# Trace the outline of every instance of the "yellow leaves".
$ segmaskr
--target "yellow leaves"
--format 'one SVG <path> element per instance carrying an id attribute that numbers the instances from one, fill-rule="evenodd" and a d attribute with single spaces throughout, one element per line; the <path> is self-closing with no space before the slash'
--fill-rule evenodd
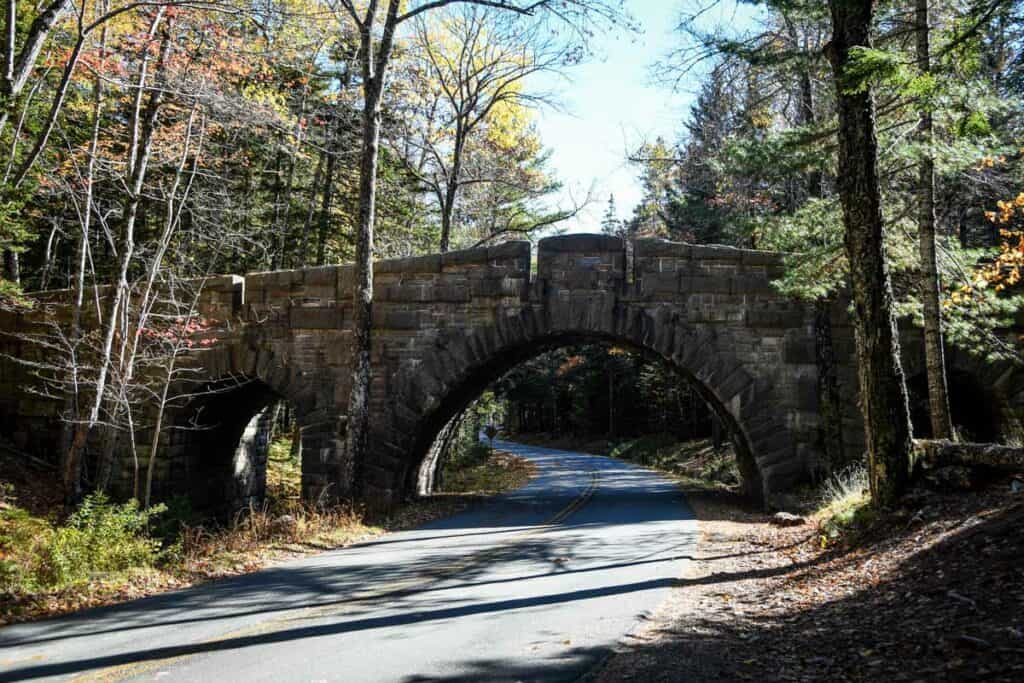
<path id="1" fill-rule="evenodd" d="M 502 149 L 515 149 L 524 144 L 529 144 L 527 133 L 533 118 L 533 113 L 511 96 L 498 101 L 488 114 L 487 141 Z M 517 91 L 521 90 L 521 85 L 517 83 L 509 87 L 514 87 Z M 537 143 L 539 148 L 539 139 Z"/>
<path id="2" fill-rule="evenodd" d="M 761 110 L 753 113 L 750 118 L 751 125 L 755 128 L 763 130 L 769 128 L 772 123 L 772 118 L 769 112 Z"/>
<path id="3" fill-rule="evenodd" d="M 987 220 L 997 225 L 1008 223 L 1013 216 L 1015 209 L 1013 203 L 1001 200 L 997 202 L 998 211 L 985 211 L 984 214 Z"/>
<path id="4" fill-rule="evenodd" d="M 1010 200 L 998 200 L 996 203 L 998 211 L 985 211 L 984 214 L 987 220 L 996 225 L 1006 225 L 1019 213 L 1024 216 L 1024 192 L 1020 192 L 1017 196 Z M 1007 236 L 1007 231 L 1001 230 L 1002 236 Z"/>
<path id="5" fill-rule="evenodd" d="M 270 84 L 263 86 L 255 84 L 248 84 L 243 87 L 241 93 L 244 98 L 255 104 L 259 104 L 267 107 L 282 115 L 287 115 L 288 111 L 286 94 L 279 91 Z"/>
<path id="6" fill-rule="evenodd" d="M 1006 163 L 1006 158 L 1004 154 L 997 157 L 986 156 L 981 159 L 976 169 L 980 171 L 982 170 L 994 168 L 997 164 L 1001 165 Z M 1024 153 L 1024 149 L 1022 149 L 1020 153 Z"/>

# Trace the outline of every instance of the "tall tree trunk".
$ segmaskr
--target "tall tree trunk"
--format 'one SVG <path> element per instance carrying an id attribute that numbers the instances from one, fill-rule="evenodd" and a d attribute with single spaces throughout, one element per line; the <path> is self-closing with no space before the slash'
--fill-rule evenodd
<path id="1" fill-rule="evenodd" d="M 379 102 L 380 98 L 379 81 L 364 85 L 366 93 L 363 117 L 363 146 L 360 173 L 360 191 L 359 224 L 356 239 L 356 269 L 353 324 L 354 348 L 351 392 L 349 401 L 346 452 L 342 465 L 341 481 L 356 487 L 357 461 L 365 454 L 369 439 L 369 400 L 371 376 L 370 358 L 373 293 L 373 266 L 372 259 L 375 217 L 376 183 L 380 121 Z"/>
<path id="2" fill-rule="evenodd" d="M 874 0 L 830 0 L 834 34 L 826 51 L 834 71 L 839 125 L 838 188 L 843 209 L 844 241 L 849 266 L 852 289 L 861 403 L 868 454 L 869 478 L 874 505 L 882 506 L 894 503 L 907 486 L 912 442 L 908 402 L 899 353 L 899 344 L 893 310 L 893 297 L 883 236 L 883 221 L 877 165 L 877 145 L 873 96 L 869 88 L 854 87 L 847 72 L 852 47 L 871 47 L 870 34 L 874 9 Z"/>
<path id="3" fill-rule="evenodd" d="M 3 279 L 4 279 L 16 284 L 20 284 L 20 264 L 18 252 L 12 248 L 6 248 L 3 252 Z"/>
<path id="4" fill-rule="evenodd" d="M 317 256 L 316 263 L 321 266 L 326 264 L 326 243 L 329 230 L 330 213 L 333 190 L 333 180 L 337 159 L 336 150 L 332 149 L 327 153 L 327 159 L 321 207 L 318 226 L 317 241 Z"/>
<path id="5" fill-rule="evenodd" d="M 2 55 L 0 62 L 0 135 L 4 130 L 14 101 L 21 92 L 28 81 L 42 52 L 43 47 L 50 33 L 59 22 L 62 17 L 73 5 L 72 0 L 54 0 L 43 8 L 30 25 L 23 39 L 21 50 L 17 52 L 15 43 L 19 32 L 16 25 L 17 9 L 17 0 L 6 0 L 5 21 L 3 34 Z"/>
<path id="6" fill-rule="evenodd" d="M 454 210 L 461 172 L 463 149 L 466 132 L 460 119 L 455 136 L 456 141 L 451 166 L 445 185 L 445 192 L 442 203 L 442 229 L 440 243 L 440 252 L 445 253 L 449 251 Z"/>
<path id="7" fill-rule="evenodd" d="M 801 122 L 805 126 L 812 126 L 817 122 L 814 107 L 814 95 L 809 63 L 805 62 L 801 66 L 798 76 L 799 81 Z M 823 191 L 823 176 L 820 168 L 812 168 L 807 174 L 805 179 L 808 196 L 816 198 L 821 198 Z"/>
<path id="8" fill-rule="evenodd" d="M 377 172 L 381 116 L 380 107 L 387 68 L 391 54 L 401 0 L 389 0 L 379 45 L 375 53 L 372 25 L 376 7 L 375 1 L 361 28 L 360 56 L 364 101 L 362 116 L 362 142 L 359 193 L 359 220 L 356 242 L 353 331 L 354 347 L 345 454 L 341 461 L 340 481 L 355 490 L 360 486 L 358 466 L 367 451 L 369 435 L 371 368 L 370 364 L 373 291 L 373 254 Z"/>
<path id="9" fill-rule="evenodd" d="M 931 148 L 933 140 L 933 124 L 930 103 L 923 102 L 919 113 L 918 138 L 922 148 L 919 171 L 918 204 L 919 249 L 921 264 L 920 283 L 924 322 L 924 343 L 932 438 L 947 439 L 952 437 L 953 432 L 948 398 L 940 302 L 940 284 L 937 263 L 935 201 L 935 182 L 934 161 Z M 916 0 L 916 53 L 918 69 L 923 75 L 931 72 L 930 57 L 929 0 Z"/>
<path id="10" fill-rule="evenodd" d="M 17 0 L 5 0 L 4 4 L 5 8 L 2 41 L 0 45 L 0 91 L 5 95 L 9 94 L 13 86 L 14 75 L 15 47 L 17 32 Z"/>
<path id="11" fill-rule="evenodd" d="M 94 183 L 103 110 L 104 84 L 100 68 L 94 81 L 93 102 L 93 118 L 85 181 L 86 195 L 80 218 L 81 235 L 77 245 L 71 322 L 68 337 L 68 345 L 70 350 L 69 373 L 70 389 L 67 393 L 64 408 L 65 422 L 61 442 L 61 453 L 69 452 L 74 434 L 74 429 L 81 417 L 78 357 L 78 344 L 81 334 L 81 317 L 84 304 L 85 286 L 94 198 Z M 108 31 L 105 25 L 101 33 L 99 57 L 101 67 L 105 61 Z M 97 303 L 96 319 L 103 319 L 102 311 Z M 107 3 L 103 2 L 103 9 L 107 9 Z"/>
<path id="12" fill-rule="evenodd" d="M 283 151 L 280 146 L 275 157 L 274 176 L 274 191 L 272 203 L 272 217 L 270 223 L 270 238 L 272 247 L 269 256 L 271 272 L 278 270 L 281 264 L 281 254 L 287 243 L 285 237 L 282 233 L 280 224 L 281 208 L 281 201 L 284 190 L 284 185 L 282 176 L 283 168 Z"/>
<path id="13" fill-rule="evenodd" d="M 316 199 L 321 180 L 321 175 L 323 170 L 326 153 L 320 153 L 310 189 L 310 194 L 307 212 L 303 225 L 300 243 L 298 267 L 304 267 L 308 265 L 308 261 L 309 235 L 312 224 L 312 220 L 316 210 Z"/>
<path id="14" fill-rule="evenodd" d="M 27 157 L 21 162 L 14 176 L 12 187 L 17 188 L 23 182 L 46 146 L 54 128 L 70 87 L 73 75 L 83 51 L 86 35 L 80 32 L 65 65 L 62 76 L 52 100 L 50 108 L 41 130 Z"/>
<path id="15" fill-rule="evenodd" d="M 60 233 L 57 220 L 53 218 L 51 229 L 47 240 L 39 285 L 39 290 L 48 290 L 60 242 Z"/>
<path id="16" fill-rule="evenodd" d="M 105 397 L 106 384 L 112 361 L 115 334 L 119 328 L 118 324 L 121 306 L 130 306 L 127 277 L 129 268 L 134 255 L 134 238 L 135 226 L 152 147 L 153 138 L 164 93 L 163 88 L 153 90 L 140 133 L 132 132 L 132 141 L 128 151 L 128 158 L 134 161 L 131 170 L 128 201 L 124 211 L 124 224 L 121 250 L 113 296 L 108 313 L 100 355 L 96 383 L 88 417 L 78 423 L 68 451 L 64 455 L 62 474 L 65 496 L 68 502 L 76 502 L 81 493 L 80 475 L 82 454 L 91 430 L 98 420 Z M 169 48 L 169 40 L 165 38 L 161 50 L 160 58 L 161 64 L 165 64 Z M 163 14 L 160 9 L 151 29 L 152 35 Z M 140 75 L 138 88 L 145 88 L 145 70 Z"/>

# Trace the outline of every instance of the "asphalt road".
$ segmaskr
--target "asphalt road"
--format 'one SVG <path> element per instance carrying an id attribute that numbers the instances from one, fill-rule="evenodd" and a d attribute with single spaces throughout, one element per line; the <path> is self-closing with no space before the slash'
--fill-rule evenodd
<path id="1" fill-rule="evenodd" d="M 655 473 L 606 458 L 497 441 L 499 447 L 533 460 L 539 472 L 529 485 L 446 520 L 344 549 L 274 566 L 256 573 L 65 618 L 0 628 L 0 681 L 21 680 L 343 681 L 574 680 L 593 668 L 665 598 L 697 541 L 696 522 L 677 488 Z"/>

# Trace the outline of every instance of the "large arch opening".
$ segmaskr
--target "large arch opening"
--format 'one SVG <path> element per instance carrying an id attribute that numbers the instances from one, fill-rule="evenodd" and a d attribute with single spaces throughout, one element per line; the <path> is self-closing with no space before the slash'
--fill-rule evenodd
<path id="1" fill-rule="evenodd" d="M 611 353 L 620 352 L 637 361 L 658 368 L 698 400 L 691 430 L 711 436 L 716 426 L 720 426 L 724 439 L 731 444 L 744 493 L 757 499 L 762 490 L 761 474 L 747 436 L 735 416 L 708 385 L 677 362 L 627 339 L 592 333 L 572 333 L 553 335 L 505 349 L 472 369 L 457 383 L 451 386 L 420 421 L 413 440 L 411 464 L 406 471 L 406 490 L 415 490 L 422 494 L 430 492 L 443 457 L 445 444 L 464 412 L 483 392 L 496 390 L 499 395 L 508 393 L 514 372 L 528 363 L 562 350 L 570 350 L 570 361 L 574 350 L 599 348 Z M 612 437 L 642 436 L 635 432 L 639 425 L 634 421 L 628 429 L 626 415 L 620 415 L 621 422 L 616 426 L 614 413 L 608 410 L 613 401 L 609 397 L 605 402 L 597 401 L 591 408 L 604 414 L 593 421 L 607 420 L 611 423 L 605 426 Z M 553 410 L 563 410 L 567 406 L 555 406 Z M 504 428 L 512 432 L 511 425 L 505 423 Z M 680 431 L 687 425 L 677 425 Z M 614 386 L 612 381 L 604 386 Z"/>
<path id="2" fill-rule="evenodd" d="M 157 490 L 158 499 L 180 494 L 186 496 L 193 510 L 205 515 L 224 517 L 246 508 L 263 506 L 270 491 L 273 498 L 298 498 L 300 494 L 301 458 L 301 436 L 294 407 L 286 398 L 258 379 L 231 377 L 204 385 L 177 414 L 169 431 L 167 448 L 164 454 L 166 475 L 157 479 L 165 490 Z"/>

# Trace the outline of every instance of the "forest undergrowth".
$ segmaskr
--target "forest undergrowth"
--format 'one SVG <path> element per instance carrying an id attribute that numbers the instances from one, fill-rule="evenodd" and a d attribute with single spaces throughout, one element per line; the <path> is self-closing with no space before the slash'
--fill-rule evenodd
<path id="1" fill-rule="evenodd" d="M 239 511 L 228 520 L 211 520 L 190 509 L 186 498 L 176 498 L 143 511 L 135 502 L 119 503 L 100 493 L 89 495 L 78 509 L 68 515 L 48 482 L 52 472 L 11 455 L 0 456 L 0 626 L 121 602 L 218 579 L 256 571 L 275 562 L 347 546 L 390 532 L 411 528 L 458 512 L 483 496 L 521 487 L 529 480 L 533 469 L 516 456 L 488 451 L 485 458 L 451 466 L 445 493 L 406 503 L 387 514 L 377 514 L 349 505 L 318 505 L 300 500 L 300 465 L 287 437 L 272 443 L 268 459 L 266 500 Z"/>

